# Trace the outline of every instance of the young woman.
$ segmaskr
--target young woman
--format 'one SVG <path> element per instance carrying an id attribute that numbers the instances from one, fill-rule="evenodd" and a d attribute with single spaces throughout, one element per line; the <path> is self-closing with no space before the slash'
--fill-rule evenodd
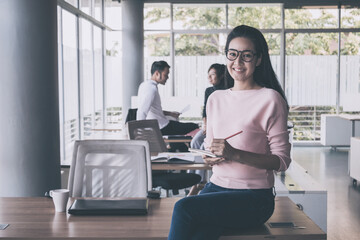
<path id="1" fill-rule="evenodd" d="M 219 239 L 224 229 L 235 229 L 248 228 L 263 224 L 272 214 L 274 210 L 274 171 L 285 171 L 291 162 L 289 136 L 287 128 L 288 104 L 271 65 L 266 41 L 260 31 L 248 26 L 242 25 L 233 29 L 227 39 L 225 52 L 227 60 L 226 77 L 234 79 L 234 85 L 231 89 L 215 91 L 209 98 L 207 104 L 207 122 L 205 148 L 219 156 L 214 158 L 204 156 L 204 161 L 213 166 L 213 174 L 209 182 L 199 195 L 187 197 L 177 202 L 173 213 L 169 239 Z M 243 133 L 228 138 L 240 130 Z"/>

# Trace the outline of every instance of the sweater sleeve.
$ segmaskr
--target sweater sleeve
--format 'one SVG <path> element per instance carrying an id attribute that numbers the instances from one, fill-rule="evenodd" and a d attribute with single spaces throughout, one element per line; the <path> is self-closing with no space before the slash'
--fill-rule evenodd
<path id="1" fill-rule="evenodd" d="M 289 133 L 287 128 L 287 124 L 288 112 L 287 106 L 284 100 L 281 96 L 277 94 L 275 100 L 272 104 L 272 113 L 267 122 L 267 133 L 269 145 L 270 150 L 271 154 L 278 156 L 280 160 L 280 166 L 278 171 L 285 171 L 289 166 L 291 162 L 290 152 L 291 148 L 291 144 L 289 142 Z"/>

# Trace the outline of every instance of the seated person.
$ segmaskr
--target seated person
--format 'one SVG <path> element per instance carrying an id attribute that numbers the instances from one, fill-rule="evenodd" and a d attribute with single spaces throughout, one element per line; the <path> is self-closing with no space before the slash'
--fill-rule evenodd
<path id="1" fill-rule="evenodd" d="M 170 67 L 167 62 L 163 61 L 156 61 L 152 64 L 151 71 L 151 79 L 147 80 L 140 84 L 138 91 L 138 95 L 139 101 L 136 119 L 138 120 L 153 119 L 157 119 L 158 121 L 160 130 L 163 135 L 184 135 L 198 128 L 198 125 L 194 123 L 184 123 L 177 121 L 169 120 L 166 116 L 170 116 L 176 119 L 179 117 L 180 113 L 174 112 L 163 111 L 161 104 L 160 96 L 158 90 L 158 84 L 166 85 L 165 84 L 168 78 L 169 72 Z M 170 152 L 171 151 L 187 151 L 187 148 L 185 144 L 181 143 L 180 144 L 176 143 L 177 144 L 170 144 L 171 148 Z"/>

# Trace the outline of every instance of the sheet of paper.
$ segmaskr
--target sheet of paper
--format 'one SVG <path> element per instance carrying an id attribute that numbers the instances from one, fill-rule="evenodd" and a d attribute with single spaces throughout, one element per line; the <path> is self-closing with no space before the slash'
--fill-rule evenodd
<path id="1" fill-rule="evenodd" d="M 2 230 L 6 229 L 9 225 L 10 224 L 0 224 L 0 230 Z"/>
<path id="2" fill-rule="evenodd" d="M 158 162 L 167 162 L 169 158 L 167 153 L 159 153 L 159 154 L 155 156 L 151 156 L 151 161 Z"/>
<path id="3" fill-rule="evenodd" d="M 180 114 L 182 114 L 189 110 L 190 110 L 191 106 L 190 104 L 186 105 L 180 112 Z"/>

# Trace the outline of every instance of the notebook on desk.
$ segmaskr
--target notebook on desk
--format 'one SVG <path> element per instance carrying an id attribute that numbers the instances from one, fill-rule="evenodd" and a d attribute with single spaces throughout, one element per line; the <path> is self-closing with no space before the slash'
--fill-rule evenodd
<path id="1" fill-rule="evenodd" d="M 193 154 L 189 152 L 178 153 L 174 153 L 166 152 L 164 153 L 159 153 L 158 155 L 154 156 L 151 157 L 151 161 L 154 163 L 181 163 L 186 164 L 199 163 L 203 163 L 203 161 L 201 155 Z"/>
<path id="2" fill-rule="evenodd" d="M 144 198 L 139 199 L 129 199 L 113 200 L 91 199 L 76 199 L 67 212 L 70 214 L 77 215 L 146 215 L 148 211 L 148 199 Z"/>

